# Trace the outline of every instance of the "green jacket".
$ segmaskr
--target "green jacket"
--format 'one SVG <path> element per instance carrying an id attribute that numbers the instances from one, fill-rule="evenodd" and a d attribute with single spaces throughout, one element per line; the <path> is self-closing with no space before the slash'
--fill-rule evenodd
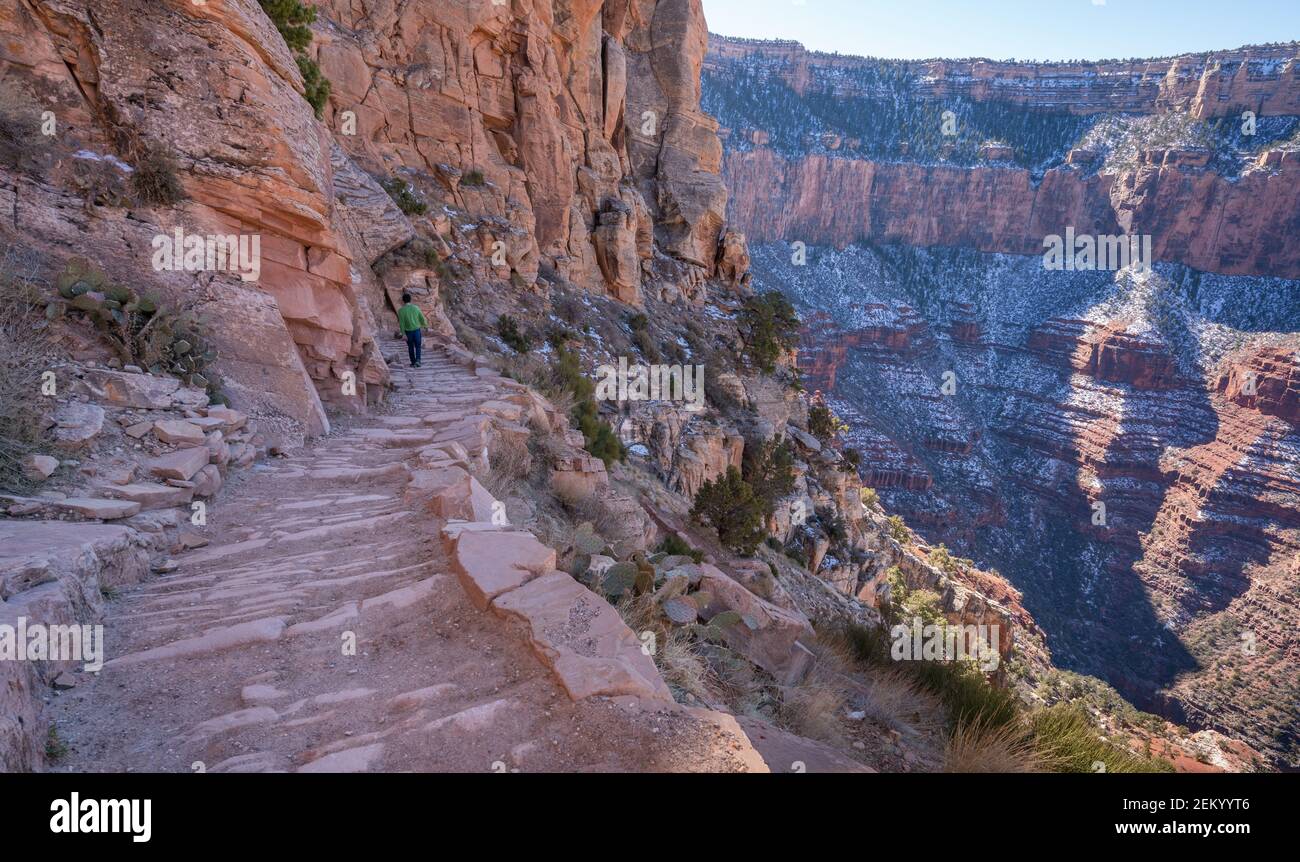
<path id="1" fill-rule="evenodd" d="M 427 325 L 427 321 L 419 308 L 412 303 L 406 303 L 398 312 L 398 320 L 400 328 L 403 333 L 421 329 Z"/>

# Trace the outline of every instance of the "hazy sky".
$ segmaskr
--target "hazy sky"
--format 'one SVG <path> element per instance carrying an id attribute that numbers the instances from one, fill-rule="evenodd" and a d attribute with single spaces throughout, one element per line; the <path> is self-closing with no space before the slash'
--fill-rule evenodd
<path id="1" fill-rule="evenodd" d="M 724 35 L 798 40 L 810 49 L 893 58 L 972 57 L 1060 60 L 1165 56 L 1194 51 L 1231 48 L 1250 43 L 1300 40 L 1300 0 L 991 0 L 702 0 L 710 30 Z"/>

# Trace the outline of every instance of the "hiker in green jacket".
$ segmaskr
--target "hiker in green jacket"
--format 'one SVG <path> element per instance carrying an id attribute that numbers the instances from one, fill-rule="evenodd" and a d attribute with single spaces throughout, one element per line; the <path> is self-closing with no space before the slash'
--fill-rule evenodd
<path id="1" fill-rule="evenodd" d="M 403 305 L 398 312 L 398 320 L 399 326 L 406 339 L 411 367 L 421 367 L 422 332 L 423 327 L 427 326 L 427 322 L 419 307 L 414 304 L 409 293 L 404 293 L 402 297 Z"/>

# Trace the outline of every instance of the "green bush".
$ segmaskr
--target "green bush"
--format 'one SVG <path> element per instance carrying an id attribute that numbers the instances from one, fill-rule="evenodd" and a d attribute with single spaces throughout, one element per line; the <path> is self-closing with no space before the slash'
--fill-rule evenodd
<path id="1" fill-rule="evenodd" d="M 381 185 L 402 212 L 408 215 L 423 215 L 427 210 L 427 205 L 416 194 L 409 183 L 397 177 L 391 177 L 382 181 Z M 436 258 L 436 251 L 433 256 Z"/>
<path id="2" fill-rule="evenodd" d="M 132 156 L 134 170 L 131 174 L 131 184 L 136 196 L 141 202 L 152 205 L 171 206 L 183 201 L 186 196 L 179 179 L 177 163 L 170 150 L 158 142 L 144 142 L 138 146 Z"/>
<path id="3" fill-rule="evenodd" d="M 794 348 L 797 344 L 800 322 L 796 311 L 787 299 L 778 292 L 772 291 L 745 298 L 740 314 L 740 320 L 745 332 L 745 351 L 750 361 L 766 374 L 774 373 L 776 361 L 782 354 Z"/>
<path id="4" fill-rule="evenodd" d="M 528 353 L 532 347 L 531 339 L 519 330 L 518 325 L 513 316 L 502 314 L 497 321 L 497 334 L 506 345 L 520 354 Z"/>
<path id="5" fill-rule="evenodd" d="M 1087 714 L 1078 706 L 1063 703 L 1035 711 L 1029 721 L 1037 750 L 1053 772 L 1086 773 L 1103 771 L 1097 764 L 1103 764 L 1107 773 L 1172 772 L 1174 767 L 1168 762 L 1140 755 L 1119 747 L 1101 739 Z"/>
<path id="6" fill-rule="evenodd" d="M 775 511 L 775 502 L 793 492 L 796 480 L 793 449 L 788 441 L 767 440 L 761 443 L 745 445 L 742 461 L 742 476 L 751 487 L 754 497 L 762 503 L 765 518 Z"/>
<path id="7" fill-rule="evenodd" d="M 693 548 L 675 534 L 666 535 L 659 545 L 657 551 L 673 556 L 690 556 L 697 564 L 703 560 L 703 551 Z"/>
<path id="8" fill-rule="evenodd" d="M 613 432 L 609 425 L 600 419 L 595 401 L 590 398 L 577 404 L 574 410 L 574 418 L 584 437 L 584 448 L 593 456 L 601 459 L 608 467 L 615 461 L 622 461 L 626 452 L 621 442 Z"/>
<path id="9" fill-rule="evenodd" d="M 597 405 L 593 397 L 595 384 L 582 372 L 577 355 L 566 347 L 562 335 L 553 331 L 550 338 L 556 357 L 551 369 L 553 389 L 573 394 L 575 404 L 570 416 L 584 436 L 584 447 L 588 453 L 601 459 L 607 466 L 626 457 L 626 450 L 609 425 L 600 419 Z"/>
<path id="10" fill-rule="evenodd" d="M 486 180 L 482 171 L 478 169 L 472 169 L 464 173 L 460 184 L 464 186 L 476 187 L 485 185 Z"/>
<path id="11" fill-rule="evenodd" d="M 306 100 L 313 108 L 315 114 L 318 119 L 322 118 L 324 109 L 332 89 L 331 82 L 325 78 L 317 63 L 305 54 L 297 54 L 295 60 L 304 80 L 304 96 Z"/>
<path id="12" fill-rule="evenodd" d="M 733 466 L 728 468 L 724 475 L 714 480 L 706 481 L 696 495 L 690 516 L 699 523 L 715 528 L 722 544 L 734 553 L 751 556 L 766 536 L 764 503 L 754 495 L 753 488 L 743 479 L 739 470 Z"/>
<path id="13" fill-rule="evenodd" d="M 846 427 L 830 408 L 821 403 L 810 407 L 808 415 L 808 431 L 822 442 L 826 443 L 832 439 Z"/>
<path id="14" fill-rule="evenodd" d="M 888 525 L 890 536 L 896 541 L 902 544 L 905 544 L 910 541 L 910 532 L 902 518 L 897 515 L 893 515 L 888 518 Z"/>
<path id="15" fill-rule="evenodd" d="M 843 450 L 843 462 L 847 472 L 856 472 L 861 465 L 862 461 L 861 453 L 855 448 L 850 447 Z"/>
<path id="16" fill-rule="evenodd" d="M 331 89 L 330 83 L 321 73 L 318 64 L 306 54 L 312 40 L 311 25 L 317 19 L 317 9 L 313 6 L 304 5 L 300 0 L 259 0 L 260 5 L 274 24 L 288 47 L 294 52 L 296 61 L 304 80 L 305 98 L 312 106 L 318 118 L 322 117 L 323 109 Z"/>

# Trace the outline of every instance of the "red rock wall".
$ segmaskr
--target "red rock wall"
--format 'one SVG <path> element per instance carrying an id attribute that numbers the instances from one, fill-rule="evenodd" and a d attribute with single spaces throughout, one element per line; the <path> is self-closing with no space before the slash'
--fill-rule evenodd
<path id="1" fill-rule="evenodd" d="M 1153 257 L 1210 272 L 1300 278 L 1300 247 L 1288 239 L 1300 225 L 1300 152 L 1283 153 L 1276 168 L 1253 169 L 1234 182 L 1207 170 L 1157 163 L 1120 176 L 1089 173 L 1070 166 L 1050 170 L 1036 186 L 1027 170 L 1003 167 L 966 167 L 834 158 L 818 154 L 792 161 L 767 148 L 727 152 L 723 171 L 730 189 L 729 218 L 754 243 L 800 240 L 811 245 L 845 246 L 858 241 L 968 247 L 989 252 L 1042 255 L 1044 238 L 1072 226 L 1078 234 L 1151 234 Z"/>

